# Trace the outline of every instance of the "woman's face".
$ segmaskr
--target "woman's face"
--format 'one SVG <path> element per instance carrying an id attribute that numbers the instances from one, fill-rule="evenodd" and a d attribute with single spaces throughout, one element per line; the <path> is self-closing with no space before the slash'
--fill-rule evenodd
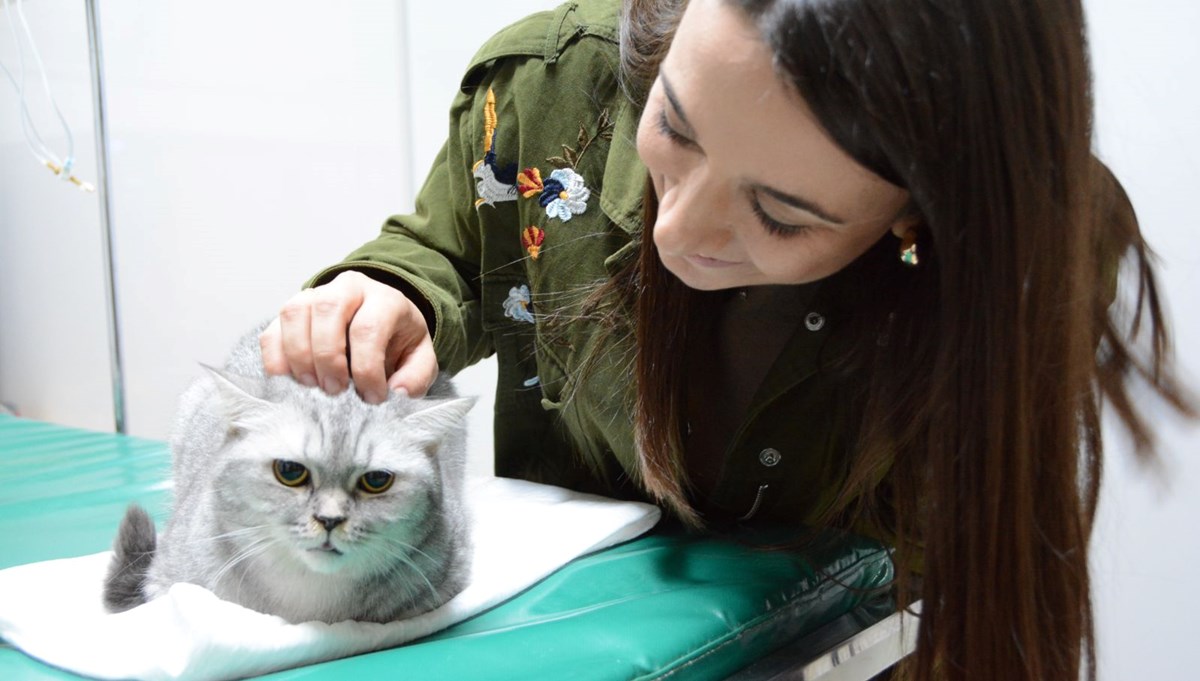
<path id="1" fill-rule="evenodd" d="M 710 290 L 766 284 L 794 284 L 812 282 L 837 272 L 864 252 L 890 229 L 901 235 L 912 219 L 900 220 L 909 194 L 866 170 L 831 141 L 799 95 L 780 78 L 772 67 L 772 54 L 755 27 L 740 11 L 720 0 L 691 0 L 654 84 L 638 128 L 638 151 L 651 175 L 660 206 L 652 234 L 664 266 L 692 288 Z"/>

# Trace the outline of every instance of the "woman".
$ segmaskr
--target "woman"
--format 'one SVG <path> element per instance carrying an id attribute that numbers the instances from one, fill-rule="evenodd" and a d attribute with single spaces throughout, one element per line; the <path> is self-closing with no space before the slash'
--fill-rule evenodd
<path id="1" fill-rule="evenodd" d="M 771 521 L 836 526 L 879 536 L 897 546 L 901 599 L 924 598 L 916 678 L 1057 679 L 1095 673 L 1087 561 L 1101 450 L 1097 402 L 1103 394 L 1147 452 L 1150 432 L 1131 405 L 1126 381 L 1141 376 L 1180 410 L 1189 410 L 1163 369 L 1166 339 L 1146 252 L 1126 196 L 1091 152 L 1091 104 L 1081 8 L 1073 1 L 863 0 L 630 0 L 619 16 L 614 0 L 567 6 L 511 26 L 483 47 L 470 67 L 452 111 L 450 135 L 412 214 L 390 218 L 380 237 L 315 278 L 262 337 L 267 369 L 337 393 L 353 381 L 366 400 L 379 401 L 392 389 L 421 395 L 439 369 L 454 372 L 493 352 L 499 361 L 496 431 L 496 473 L 625 495 L 643 490 L 694 527 Z M 1127 335 L 1110 316 L 1118 261 L 1126 254 L 1136 266 L 1138 306 Z M 1152 333 L 1144 362 L 1129 343 L 1144 315 Z"/>

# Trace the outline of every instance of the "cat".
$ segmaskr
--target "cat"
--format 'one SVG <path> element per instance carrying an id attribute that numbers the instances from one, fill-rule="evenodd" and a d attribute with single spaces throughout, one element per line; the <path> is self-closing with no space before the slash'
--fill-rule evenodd
<path id="1" fill-rule="evenodd" d="M 468 522 L 462 500 L 465 469 L 465 417 L 475 398 L 457 398 L 448 379 L 439 376 L 423 400 L 394 393 L 382 405 L 367 404 L 350 388 L 335 397 L 286 377 L 264 376 L 257 329 L 239 341 L 222 371 L 211 367 L 183 393 L 170 439 L 175 497 L 171 515 L 160 538 L 145 510 L 132 504 L 119 526 L 104 590 L 104 604 L 111 613 L 127 610 L 161 595 L 177 581 L 201 585 L 223 599 L 294 622 L 351 620 L 385 622 L 412 617 L 440 606 L 464 588 L 469 566 Z"/>

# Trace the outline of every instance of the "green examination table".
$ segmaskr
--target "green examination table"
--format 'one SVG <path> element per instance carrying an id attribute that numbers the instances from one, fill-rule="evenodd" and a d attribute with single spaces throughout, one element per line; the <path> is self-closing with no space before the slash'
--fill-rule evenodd
<path id="1" fill-rule="evenodd" d="M 597 680 L 656 679 L 819 679 L 823 681 L 866 681 L 910 651 L 917 626 L 910 616 L 896 613 L 886 592 L 893 570 L 888 550 L 873 541 L 854 537 L 804 554 L 756 550 L 732 540 L 683 535 L 659 530 L 627 543 L 579 558 L 513 599 L 432 636 L 401 647 L 270 674 L 271 679 L 366 679 L 375 678 L 500 680 L 577 679 Z M 128 503 L 142 503 L 161 522 L 168 512 L 170 456 L 163 442 L 80 430 L 0 414 L 0 567 L 106 551 Z M 0 680 L 79 678 L 36 661 L 0 640 Z"/>

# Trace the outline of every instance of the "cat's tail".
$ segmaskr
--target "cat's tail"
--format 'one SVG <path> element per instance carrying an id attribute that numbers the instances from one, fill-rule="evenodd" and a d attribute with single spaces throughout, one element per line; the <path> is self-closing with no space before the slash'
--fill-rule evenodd
<path id="1" fill-rule="evenodd" d="M 103 597 L 105 607 L 111 612 L 123 612 L 147 601 L 143 589 L 156 547 L 156 532 L 154 523 L 145 510 L 136 505 L 130 505 L 120 525 L 113 549 L 114 553 L 105 582 Z"/>

